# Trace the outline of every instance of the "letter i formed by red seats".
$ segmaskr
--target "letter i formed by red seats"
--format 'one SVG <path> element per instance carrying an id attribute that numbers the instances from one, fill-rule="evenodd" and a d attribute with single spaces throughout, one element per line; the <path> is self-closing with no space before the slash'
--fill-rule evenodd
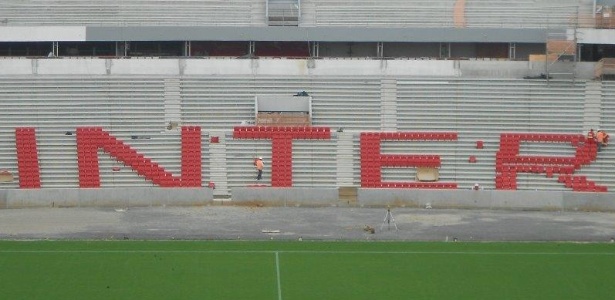
<path id="1" fill-rule="evenodd" d="M 20 188 L 40 188 L 41 186 L 40 171 L 38 157 L 38 152 L 36 140 L 35 128 L 16 128 L 15 131 L 16 142 L 17 160 L 19 176 L 19 184 Z"/>
<path id="2" fill-rule="evenodd" d="M 200 187 L 202 182 L 202 142 L 201 127 L 195 126 L 183 126 L 181 133 L 182 138 L 181 143 L 182 143 L 181 180 L 181 187 Z"/>

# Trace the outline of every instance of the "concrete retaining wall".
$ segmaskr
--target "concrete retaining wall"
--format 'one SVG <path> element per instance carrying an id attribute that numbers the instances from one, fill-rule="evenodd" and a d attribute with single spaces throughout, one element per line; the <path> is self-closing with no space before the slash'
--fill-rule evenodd
<path id="1" fill-rule="evenodd" d="M 385 189 L 358 189 L 357 203 L 361 206 L 395 206 L 418 207 L 475 209 L 489 209 L 528 210 L 565 210 L 574 211 L 578 210 L 593 211 L 615 211 L 615 196 L 611 193 L 590 193 L 555 191 L 506 191 L 484 190 L 477 191 L 469 190 L 407 190 Z"/>
<path id="2" fill-rule="evenodd" d="M 281 188 L 256 187 L 252 188 L 232 188 L 232 203 L 242 204 L 250 203 L 268 206 L 324 206 L 411 207 L 449 208 L 468 209 L 538 210 L 601 211 L 615 211 L 615 198 L 613 193 L 590 193 L 551 191 L 506 191 L 484 190 L 477 191 L 467 190 L 418 190 L 396 189 L 357 189 L 357 201 L 340 200 L 337 188 L 326 189 L 312 188 Z"/>
<path id="3" fill-rule="evenodd" d="M 213 190 L 209 188 L 166 188 L 145 187 L 141 188 L 64 189 L 13 189 L 0 191 L 0 208 L 56 207 L 128 207 L 151 206 L 185 206 L 204 205 L 213 201 Z"/>
<path id="4" fill-rule="evenodd" d="M 343 203 L 339 198 L 338 188 L 281 188 L 259 187 L 243 187 L 241 188 L 232 188 L 232 203 L 243 204 L 260 204 L 268 206 L 328 206 L 339 205 Z"/>
<path id="5" fill-rule="evenodd" d="M 366 189 L 358 188 L 356 199 L 341 199 L 338 188 L 283 188 L 261 187 L 240 187 L 231 189 L 233 197 L 228 203 L 238 205 L 289 206 L 316 206 L 401 207 L 418 207 L 470 209 L 536 210 L 567 211 L 604 211 L 615 212 L 615 195 L 611 193 L 591 193 L 550 191 L 440 190 L 385 189 Z M 155 206 L 193 206 L 213 204 L 213 190 L 209 188 L 166 188 L 144 187 L 140 188 L 65 189 L 10 189 L 0 190 L 0 208 L 57 207 L 132 207 Z"/>
<path id="6" fill-rule="evenodd" d="M 457 208 L 504 209 L 541 210 L 560 210 L 563 206 L 563 193 L 555 191 L 500 191 L 482 190 L 478 191 L 468 190 L 408 190 L 386 189 L 360 189 L 358 192 L 358 204 L 364 206 L 387 206 L 447 208 Z"/>
<path id="7" fill-rule="evenodd" d="M 85 58 L 47 59 L 3 58 L 0 62 L 0 76 L 7 75 L 136 75 L 156 76 L 160 75 L 171 76 L 194 75 L 305 76 L 346 76 L 350 74 L 358 76 L 397 76 L 493 78 L 514 78 L 519 79 L 525 76 L 536 76 L 545 72 L 545 62 L 473 60 L 425 60 L 405 59 L 383 60 L 348 58 L 322 58 L 310 62 L 306 59 L 286 59 L 260 58 L 256 60 L 215 58 L 207 59 L 136 58 L 132 59 L 105 59 Z M 575 66 L 577 79 L 593 79 L 595 62 L 579 62 Z M 555 72 L 560 65 L 571 67 L 561 63 L 552 66 L 551 72 Z"/>

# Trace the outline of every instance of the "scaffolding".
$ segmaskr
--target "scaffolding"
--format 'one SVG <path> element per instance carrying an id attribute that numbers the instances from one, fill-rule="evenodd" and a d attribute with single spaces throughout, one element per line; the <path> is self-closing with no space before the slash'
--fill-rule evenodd
<path id="1" fill-rule="evenodd" d="M 577 53 L 578 55 L 577 33 L 577 29 L 570 29 L 565 32 L 553 32 L 547 33 L 545 60 L 545 69 L 547 81 L 554 77 L 571 79 L 574 81 L 576 77 L 576 64 L 578 60 Z"/>

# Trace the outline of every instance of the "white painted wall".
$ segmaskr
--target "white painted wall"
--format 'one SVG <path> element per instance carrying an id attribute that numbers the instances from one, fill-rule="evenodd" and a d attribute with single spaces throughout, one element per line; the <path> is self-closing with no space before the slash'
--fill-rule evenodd
<path id="1" fill-rule="evenodd" d="M 615 30 L 607 29 L 599 29 L 585 28 L 583 29 L 578 29 L 577 35 L 578 39 L 578 43 L 587 44 L 613 44 L 615 40 Z"/>
<path id="2" fill-rule="evenodd" d="M 86 60 L 80 59 L 36 59 L 32 60 L 35 64 L 32 70 L 38 74 L 60 75 L 64 74 L 83 75 L 102 75 L 106 74 L 105 61 L 98 59 L 94 60 L 90 59 Z"/>
<path id="3" fill-rule="evenodd" d="M 179 59 L 167 59 L 145 58 L 133 59 L 116 59 L 110 60 L 111 62 L 110 74 L 134 75 L 155 75 L 178 74 L 180 70 Z"/>
<path id="4" fill-rule="evenodd" d="M 33 74 L 33 70 L 32 63 L 36 61 L 31 59 L 8 58 L 0 59 L 0 74 L 5 75 L 26 75 Z"/>
<path id="5" fill-rule="evenodd" d="M 148 58 L 116 59 L 82 58 L 41 58 L 35 59 L 13 58 L 2 58 L 0 62 L 0 75 L 28 75 L 32 74 L 45 75 L 167 75 L 171 76 L 190 75 L 239 75 L 262 76 L 409 76 L 432 77 L 476 77 L 517 78 L 544 73 L 544 63 L 535 63 L 524 61 L 495 61 L 413 60 L 400 59 L 395 60 L 357 59 L 318 59 L 311 61 L 304 59 L 233 59 L 229 58 L 213 59 L 170 59 Z M 577 63 L 577 74 L 579 78 L 590 79 L 593 75 L 594 63 Z"/>
<path id="6" fill-rule="evenodd" d="M 86 41 L 86 26 L 8 26 L 4 26 L 0 28 L 0 42 L 30 42 L 53 41 Z"/>

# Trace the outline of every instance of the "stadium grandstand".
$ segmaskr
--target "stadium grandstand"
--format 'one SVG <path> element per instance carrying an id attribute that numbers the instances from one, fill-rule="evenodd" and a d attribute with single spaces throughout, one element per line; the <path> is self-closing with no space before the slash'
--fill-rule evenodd
<path id="1" fill-rule="evenodd" d="M 615 188 L 615 144 L 599 148 L 586 134 L 591 130 L 615 134 L 615 11 L 615 0 L 521 0 L 517 1 L 439 0 L 176 0 L 5 0 L 0 3 L 0 189 L 6 207 L 49 205 L 46 201 L 10 203 L 7 194 L 25 192 L 31 198 L 88 190 L 124 191 L 166 188 L 207 191 L 215 198 L 233 199 L 246 189 L 288 188 L 338 191 L 353 200 L 363 190 L 469 190 L 476 184 L 489 191 L 524 191 L 605 195 Z M 252 159 L 263 156 L 266 165 L 263 180 L 257 181 Z"/>

